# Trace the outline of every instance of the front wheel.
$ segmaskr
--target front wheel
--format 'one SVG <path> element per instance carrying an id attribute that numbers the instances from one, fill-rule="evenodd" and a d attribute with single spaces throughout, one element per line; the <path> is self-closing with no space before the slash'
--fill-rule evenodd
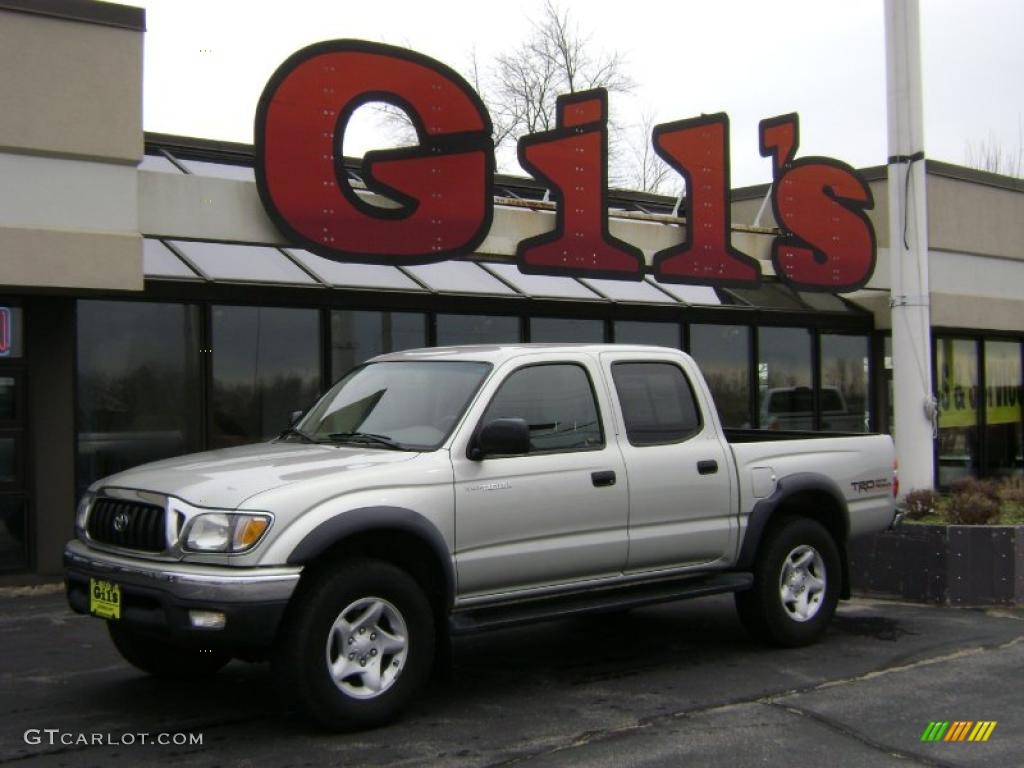
<path id="1" fill-rule="evenodd" d="M 434 620 L 429 601 L 414 580 L 403 570 L 380 560 L 358 559 L 318 575 L 305 585 L 287 616 L 275 662 L 279 684 L 311 718 L 329 730 L 344 731 L 373 727 L 395 719 L 406 707 L 424 685 L 432 667 L 435 642 Z"/>
<path id="2" fill-rule="evenodd" d="M 751 634 L 760 639 L 776 645 L 794 647 L 813 643 L 823 634 L 835 611 L 841 587 L 840 560 L 835 540 L 819 522 L 806 518 L 788 518 L 768 531 L 754 564 L 754 584 L 750 590 L 736 594 L 737 609 L 744 625 Z"/>

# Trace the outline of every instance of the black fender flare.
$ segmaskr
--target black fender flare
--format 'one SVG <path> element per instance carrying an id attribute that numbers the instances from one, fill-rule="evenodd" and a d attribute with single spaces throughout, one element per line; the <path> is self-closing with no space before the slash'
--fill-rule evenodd
<path id="1" fill-rule="evenodd" d="M 743 570 L 751 570 L 766 528 L 787 500 L 798 494 L 810 491 L 826 494 L 834 500 L 841 516 L 841 538 L 836 543 L 841 557 L 842 598 L 849 598 L 849 569 L 846 543 L 850 528 L 848 507 L 845 497 L 835 481 L 824 475 L 808 472 L 789 475 L 778 480 L 774 492 L 756 503 L 749 514 L 738 557 L 737 568 Z"/>
<path id="2" fill-rule="evenodd" d="M 438 528 L 424 516 L 408 508 L 385 506 L 373 506 L 346 510 L 318 524 L 297 544 L 287 559 L 288 564 L 304 564 L 310 562 L 339 542 L 357 534 L 379 530 L 401 531 L 412 535 L 426 544 L 438 562 L 444 578 L 445 598 L 448 605 L 453 602 L 456 586 L 455 571 L 448 545 Z"/>

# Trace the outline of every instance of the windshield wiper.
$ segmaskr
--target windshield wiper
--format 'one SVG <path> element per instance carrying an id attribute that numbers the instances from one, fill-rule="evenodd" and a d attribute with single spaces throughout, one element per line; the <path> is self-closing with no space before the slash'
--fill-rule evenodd
<path id="1" fill-rule="evenodd" d="M 341 442 L 365 442 L 370 444 L 383 446 L 395 450 L 407 450 L 407 448 L 386 435 L 357 431 L 352 432 L 337 432 L 328 434 L 328 439 Z"/>
<path id="2" fill-rule="evenodd" d="M 301 438 L 305 442 L 315 444 L 319 442 L 316 439 L 304 431 L 294 426 L 290 426 L 277 435 L 279 439 L 286 437 L 290 435 L 295 435 Z"/>

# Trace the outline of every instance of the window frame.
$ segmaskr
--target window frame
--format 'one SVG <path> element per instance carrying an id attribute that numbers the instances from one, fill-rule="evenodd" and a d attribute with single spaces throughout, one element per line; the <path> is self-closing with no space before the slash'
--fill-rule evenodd
<path id="1" fill-rule="evenodd" d="M 672 445 L 678 445 L 688 442 L 702 433 L 707 428 L 703 410 L 697 396 L 697 392 L 686 370 L 675 361 L 660 359 L 628 359 L 612 361 L 609 367 L 612 387 L 614 389 L 622 421 L 623 431 L 629 444 L 636 448 L 645 448 Z M 669 366 L 679 371 L 689 391 L 691 400 L 697 417 L 696 429 L 675 440 L 644 443 L 637 443 L 633 441 L 623 406 L 623 401 L 614 372 L 616 366 L 634 364 L 645 365 L 656 364 Z"/>
<path id="2" fill-rule="evenodd" d="M 596 413 L 596 421 L 600 436 L 600 443 L 591 446 L 566 449 L 560 448 L 497 456 L 488 458 L 520 458 L 600 451 L 604 450 L 609 446 L 605 428 L 604 417 L 591 372 L 584 362 L 572 360 L 556 360 L 526 363 L 513 369 L 505 376 L 491 395 L 483 409 L 472 434 L 470 445 L 474 443 L 487 422 L 488 412 L 506 384 L 517 374 L 527 369 L 557 366 L 573 366 L 583 371 Z"/>

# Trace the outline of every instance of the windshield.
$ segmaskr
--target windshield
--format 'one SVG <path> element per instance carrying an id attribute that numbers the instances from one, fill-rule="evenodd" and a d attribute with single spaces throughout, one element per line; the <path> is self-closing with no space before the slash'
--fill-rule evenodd
<path id="1" fill-rule="evenodd" d="M 353 369 L 334 385 L 296 426 L 305 436 L 319 442 L 351 442 L 374 447 L 408 450 L 434 450 L 443 443 L 491 368 L 488 363 L 443 361 L 373 363 Z"/>

